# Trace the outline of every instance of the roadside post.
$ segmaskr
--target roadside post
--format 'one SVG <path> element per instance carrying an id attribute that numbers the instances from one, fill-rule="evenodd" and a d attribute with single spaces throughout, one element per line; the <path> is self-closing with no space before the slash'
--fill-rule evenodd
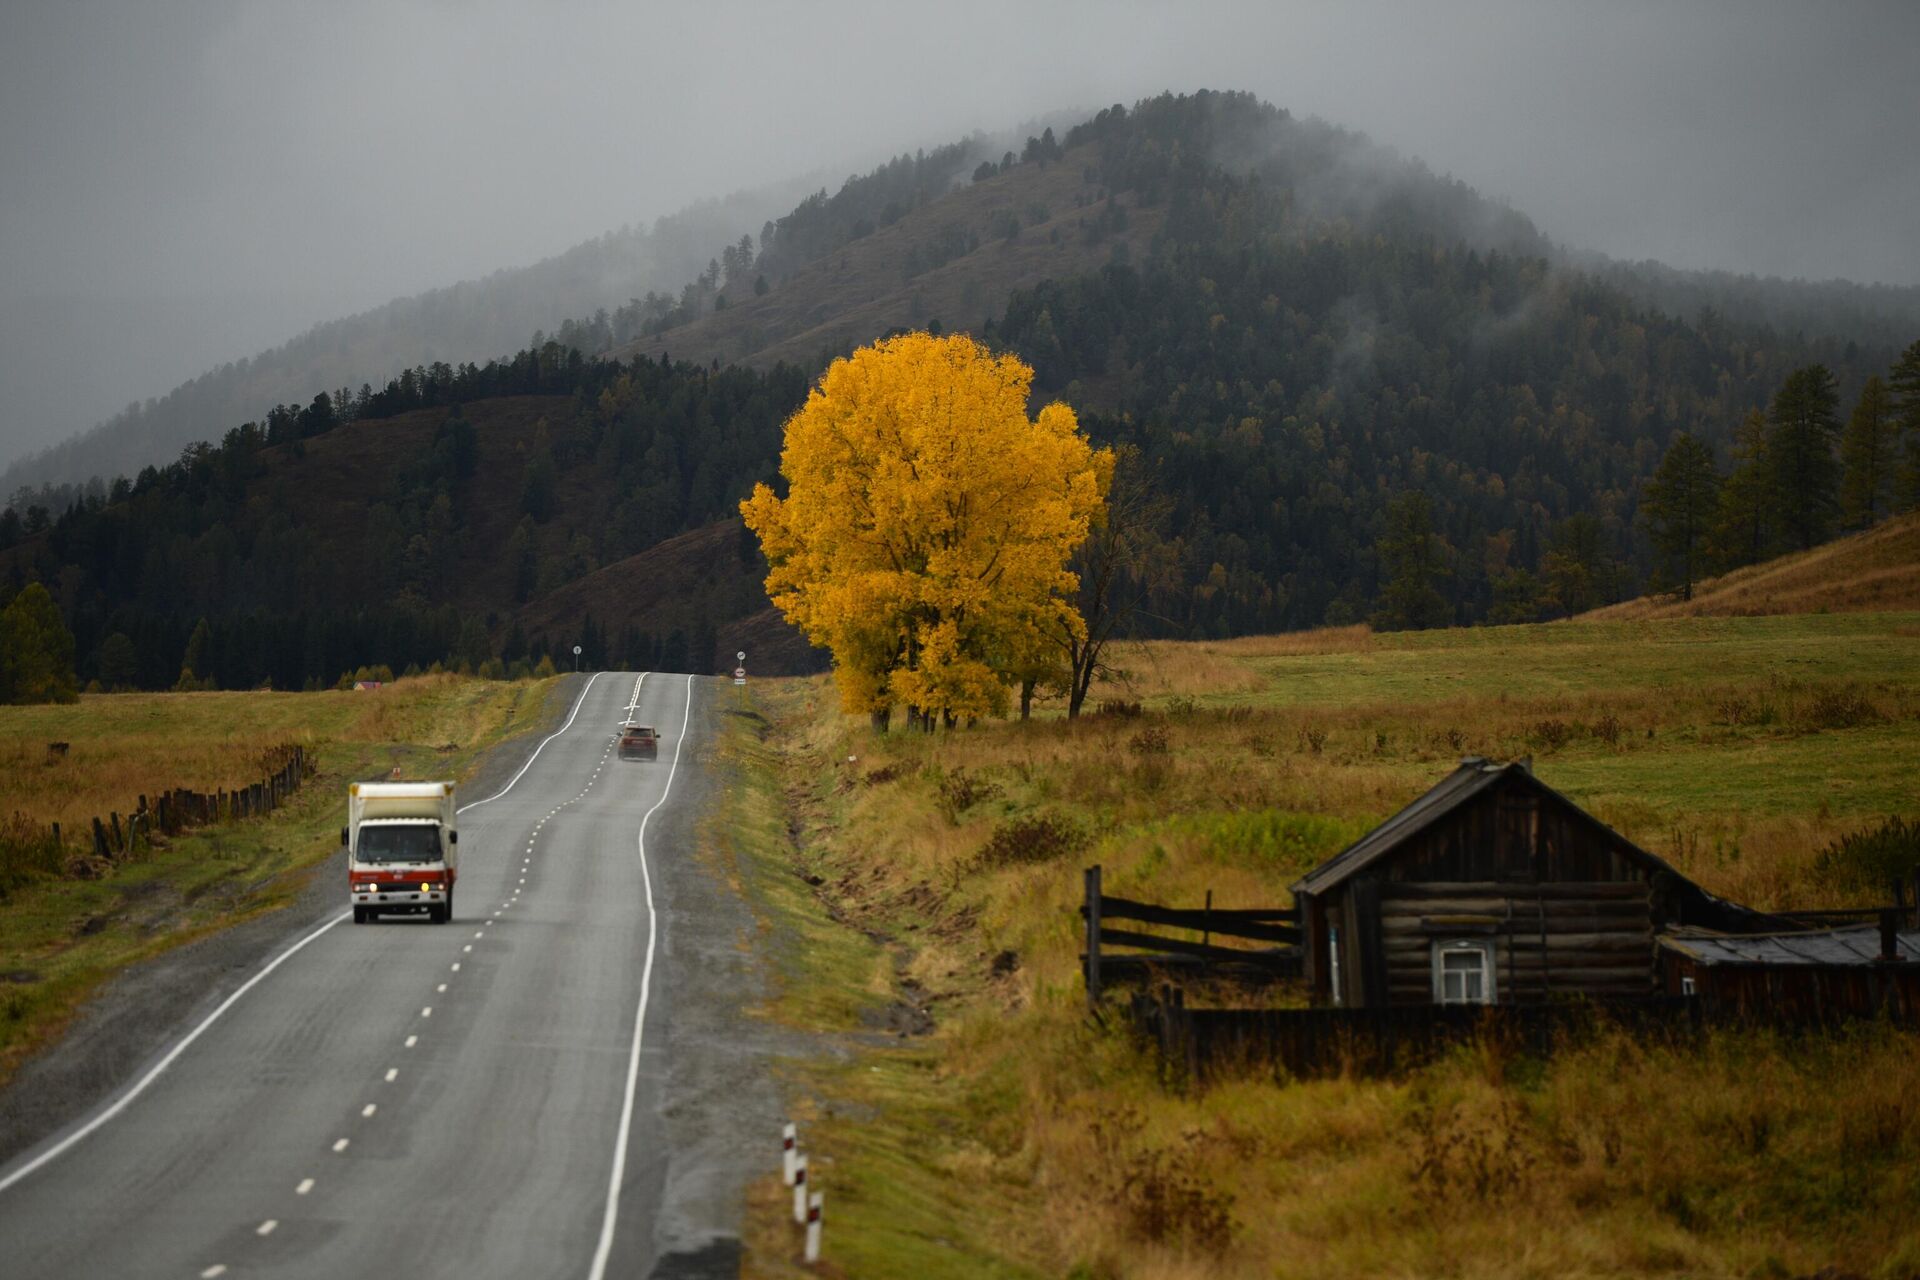
<path id="1" fill-rule="evenodd" d="M 733 683 L 737 686 L 743 686 L 746 682 L 746 671 L 744 665 L 745 655 L 744 651 L 737 651 L 736 656 L 737 665 L 733 672 Z"/>
<path id="2" fill-rule="evenodd" d="M 576 673 L 579 671 L 580 659 L 582 652 L 582 647 L 576 644 L 572 650 L 574 657 L 574 669 Z"/>
<path id="3" fill-rule="evenodd" d="M 815 1192 L 810 1195 L 808 1208 L 804 1249 L 804 1261 L 810 1265 L 819 1261 L 821 1245 L 823 1204 L 823 1193 Z"/>
<path id="4" fill-rule="evenodd" d="M 787 1123 L 783 1129 L 782 1153 L 783 1167 L 783 1184 L 791 1188 L 794 1183 L 796 1173 L 797 1145 L 797 1126 L 793 1123 Z"/>
<path id="5" fill-rule="evenodd" d="M 807 1220 L 807 1172 L 808 1158 L 804 1155 L 798 1155 L 795 1160 L 793 1211 L 794 1222 L 798 1225 L 804 1225 Z"/>

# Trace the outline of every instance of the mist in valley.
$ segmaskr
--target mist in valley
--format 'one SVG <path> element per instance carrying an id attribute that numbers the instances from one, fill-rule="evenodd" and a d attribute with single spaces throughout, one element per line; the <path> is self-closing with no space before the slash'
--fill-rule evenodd
<path id="1" fill-rule="evenodd" d="M 950 12 L 876 6 L 355 3 L 322 6 L 199 0 L 160 9 L 122 3 L 7 9 L 0 24 L 0 367 L 0 465 L 227 364 L 279 347 L 279 357 L 180 388 L 169 421 L 198 416 L 212 435 L 277 401 L 388 378 L 404 365 L 505 356 L 539 330 L 655 290 L 673 294 L 719 252 L 804 196 L 895 155 L 979 135 L 984 155 L 1043 119 L 1066 122 L 1164 90 L 1239 89 L 1332 126 L 1315 137 L 1336 153 L 1301 210 L 1337 216 L 1375 207 L 1405 156 L 1492 199 L 1460 201 L 1466 238 L 1741 274 L 1919 284 L 1920 94 L 1904 63 L 1920 40 L 1920 15 L 1909 5 L 1452 5 L 977 5 L 961 23 Z M 178 444 L 134 432 L 117 455 L 67 456 L 68 478 L 177 453 Z M 1238 140 L 1248 167 L 1276 164 L 1255 138 Z"/>

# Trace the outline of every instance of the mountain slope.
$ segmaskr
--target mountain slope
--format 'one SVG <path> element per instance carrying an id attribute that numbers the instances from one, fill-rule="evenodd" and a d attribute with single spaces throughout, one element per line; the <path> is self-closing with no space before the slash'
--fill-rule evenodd
<path id="1" fill-rule="evenodd" d="M 488 360 L 520 349 L 537 330 L 555 330 L 567 319 L 614 307 L 650 290 L 673 289 L 699 272 L 717 249 L 784 210 L 812 184 L 795 180 L 697 205 L 644 227 L 616 231 L 539 262 L 391 302 L 360 314 L 324 323 L 283 344 L 214 369 L 160 396 L 136 405 L 80 436 L 8 465 L 0 475 L 0 500 L 28 487 L 134 474 L 143 466 L 172 461 L 187 444 L 216 437 L 242 421 L 257 420 L 275 403 L 307 404 L 317 393 L 384 383 L 405 368 L 442 362 L 452 365 Z"/>
<path id="2" fill-rule="evenodd" d="M 1830 543 L 1746 567 L 1696 584 L 1692 600 L 1683 601 L 1672 595 L 1642 597 L 1584 615 L 1599 619 L 1643 619 L 1700 616 L 1745 616 L 1808 613 L 1920 611 L 1920 512 L 1910 512 Z"/>

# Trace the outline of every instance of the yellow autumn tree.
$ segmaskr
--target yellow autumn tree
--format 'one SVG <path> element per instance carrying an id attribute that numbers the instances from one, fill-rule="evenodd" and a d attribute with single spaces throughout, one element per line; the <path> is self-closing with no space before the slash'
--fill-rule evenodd
<path id="1" fill-rule="evenodd" d="M 780 469 L 789 490 L 784 500 L 763 484 L 740 507 L 772 567 L 765 584 L 774 605 L 815 644 L 830 649 L 846 709 L 871 714 L 882 728 L 895 707 L 907 707 L 910 722 L 926 725 L 1006 710 L 1010 687 L 1033 669 L 1036 638 L 1080 625 L 1071 600 L 1078 583 L 1067 564 L 1102 505 L 1113 462 L 1111 451 L 1092 449 L 1067 405 L 1050 403 L 1034 419 L 1026 416 L 1032 370 L 1015 357 L 994 355 L 968 337 L 913 333 L 881 342 L 834 363 L 787 425 Z"/>

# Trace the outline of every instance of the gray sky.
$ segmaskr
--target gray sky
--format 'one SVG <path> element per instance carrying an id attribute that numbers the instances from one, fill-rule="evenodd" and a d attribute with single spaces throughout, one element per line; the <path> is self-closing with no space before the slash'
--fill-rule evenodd
<path id="1" fill-rule="evenodd" d="M 817 3 L 772 5 L 434 0 L 0 0 L 0 460 L 81 428 L 220 362 L 282 342 L 313 323 L 426 288 L 531 261 L 626 222 L 644 222 L 698 199 L 826 166 L 836 171 L 1065 107 L 1126 102 L 1164 89 L 1235 88 L 1363 132 L 1516 206 L 1562 244 L 1679 265 L 1805 277 L 1920 284 L 1920 4 L 1539 2 L 1444 4 Z"/>

